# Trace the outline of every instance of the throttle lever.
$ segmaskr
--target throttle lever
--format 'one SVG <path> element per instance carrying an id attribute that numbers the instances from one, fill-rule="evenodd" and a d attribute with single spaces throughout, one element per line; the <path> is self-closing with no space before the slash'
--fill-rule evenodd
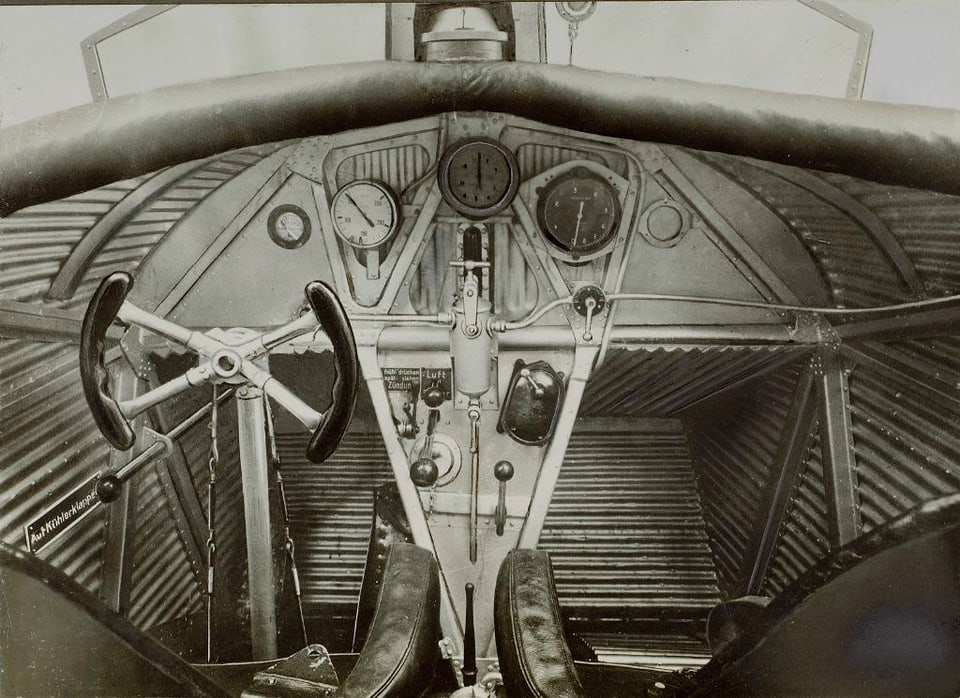
<path id="1" fill-rule="evenodd" d="M 331 342 L 336 363 L 336 375 L 333 387 L 331 405 L 321 419 L 308 444 L 306 456 L 311 462 L 320 463 L 327 459 L 336 449 L 340 442 L 353 414 L 359 378 L 359 365 L 355 340 L 345 309 L 332 288 L 322 281 L 312 281 L 305 287 L 305 294 L 318 321 Z"/>
<path id="2" fill-rule="evenodd" d="M 110 391 L 108 373 L 104 361 L 104 347 L 107 330 L 114 321 L 133 284 L 133 277 L 125 272 L 115 272 L 105 277 L 94 293 L 83 318 L 80 339 L 80 375 L 85 397 L 95 422 L 101 432 L 111 445 L 120 450 L 128 450 L 135 444 L 135 433 L 123 414 L 119 404 Z"/>

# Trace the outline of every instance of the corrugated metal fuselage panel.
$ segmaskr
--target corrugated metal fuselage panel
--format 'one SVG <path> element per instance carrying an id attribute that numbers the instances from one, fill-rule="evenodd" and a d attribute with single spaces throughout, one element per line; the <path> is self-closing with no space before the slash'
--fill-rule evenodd
<path id="1" fill-rule="evenodd" d="M 880 218 L 896 237 L 913 262 L 928 292 L 934 295 L 945 295 L 960 291 L 960 248 L 957 244 L 958 222 L 960 218 L 960 197 L 914 189 L 884 185 L 838 174 L 820 173 L 821 177 L 859 202 Z"/>
<path id="2" fill-rule="evenodd" d="M 708 532 L 725 598 L 742 594 L 742 568 L 749 543 L 760 516 L 765 514 L 765 490 L 773 469 L 780 467 L 773 462 L 794 393 L 799 367 L 795 364 L 787 366 L 714 400 L 706 401 L 683 415 L 695 460 L 694 464 Z"/>
<path id="3" fill-rule="evenodd" d="M 773 369 L 799 356 L 806 350 L 801 348 L 704 347 L 692 349 L 666 348 L 644 349 L 614 349 L 609 351 L 603 363 L 595 369 L 587 384 L 579 413 L 583 416 L 624 416 L 669 417 L 740 382 Z"/>
<path id="4" fill-rule="evenodd" d="M 308 434 L 279 434 L 278 441 L 291 524 L 291 533 L 295 543 L 307 615 L 314 617 L 331 613 L 353 613 L 359 598 L 373 516 L 373 489 L 393 479 L 389 461 L 381 435 L 349 432 L 333 456 L 321 465 L 310 463 L 304 455 Z"/>
<path id="5" fill-rule="evenodd" d="M 0 461 L 0 533 L 4 542 L 25 549 L 24 526 L 106 466 L 108 447 L 93 423 L 80 386 L 75 347 L 5 340 L 0 343 L 0 362 L 5 367 L 0 398 L 0 441 L 3 445 Z M 99 588 L 104 526 L 103 506 L 40 551 L 40 555 L 95 593 Z"/>
<path id="6" fill-rule="evenodd" d="M 821 450 L 817 433 L 808 456 L 799 473 L 794 492 L 780 529 L 775 551 L 771 559 L 763 591 L 773 598 L 792 582 L 826 556 L 830 550 L 830 539 L 827 521 L 827 508 Z"/>
<path id="7" fill-rule="evenodd" d="M 958 338 L 940 339 L 887 344 L 865 344 L 860 350 L 873 361 L 854 367 L 850 380 L 853 427 L 859 478 L 859 497 L 864 530 L 869 531 L 922 502 L 960 490 L 960 437 L 956 431 L 960 419 L 960 398 L 950 398 L 959 383 Z M 883 365 L 891 363 L 894 367 L 885 371 Z"/>
<path id="8" fill-rule="evenodd" d="M 783 220 L 806 247 L 814 258 L 837 305 L 843 307 L 862 307 L 907 300 L 910 292 L 896 281 L 896 272 L 875 240 L 870 236 L 861 223 L 842 211 L 838 207 L 779 175 L 796 169 L 719 154 L 697 153 L 701 160 L 722 170 L 739 182 Z M 809 173 L 812 178 L 818 178 L 820 173 Z M 805 176 L 806 170 L 796 170 Z M 822 182 L 829 187 L 828 180 Z"/>
<path id="9" fill-rule="evenodd" d="M 701 632 L 706 614 L 719 600 L 720 595 L 685 435 L 678 420 L 637 420 L 637 430 L 611 432 L 601 420 L 589 420 L 573 434 L 538 546 L 551 553 L 561 603 L 574 630 L 588 634 L 598 646 L 605 646 L 610 637 L 635 635 L 633 646 L 642 641 L 650 651 L 669 651 L 669 646 L 658 647 L 656 636 L 639 637 L 650 621 L 663 620 Z M 672 636 L 669 631 L 663 634 L 664 642 Z"/>

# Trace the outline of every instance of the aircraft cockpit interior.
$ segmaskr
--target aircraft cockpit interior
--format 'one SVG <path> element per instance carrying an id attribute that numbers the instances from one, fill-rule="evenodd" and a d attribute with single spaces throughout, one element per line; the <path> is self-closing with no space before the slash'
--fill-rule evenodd
<path id="1" fill-rule="evenodd" d="M 111 9 L 117 19 L 78 39 L 90 103 L 0 127 L 0 535 L 0 694 L 50 696 L 441 697 L 956 696 L 960 685 L 960 107 L 891 104 L 864 96 L 873 30 L 841 1 L 775 2 L 366 3 L 275 6 L 157 5 Z M 737 41 L 796 47 L 798 68 L 724 63 L 694 14 L 711 13 Z M 685 41 L 683 27 L 697 35 L 702 81 L 657 70 L 656 56 Z M 308 20 L 323 40 L 305 40 Z"/>

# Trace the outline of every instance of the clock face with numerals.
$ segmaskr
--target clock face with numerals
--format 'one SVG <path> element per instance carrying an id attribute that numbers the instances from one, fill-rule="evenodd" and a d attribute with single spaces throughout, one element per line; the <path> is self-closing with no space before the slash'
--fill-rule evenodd
<path id="1" fill-rule="evenodd" d="M 331 207 L 331 214 L 336 233 L 351 246 L 362 249 L 376 248 L 384 243 L 396 232 L 399 222 L 399 208 L 396 197 L 388 187 L 378 182 L 370 181 L 357 181 L 348 184 L 341 188 L 334 197 Z"/>
<path id="2" fill-rule="evenodd" d="M 475 139 L 452 145 L 444 155 L 438 169 L 439 184 L 445 200 L 453 209 L 471 219 L 482 219 L 496 214 L 508 207 L 515 195 L 519 184 L 519 169 L 513 153 L 501 144 L 488 139 Z"/>
<path id="3" fill-rule="evenodd" d="M 547 240 L 555 246 L 575 259 L 602 249 L 615 237 L 620 214 L 619 201 L 615 190 L 605 179 L 586 169 L 578 168 L 548 183 L 541 192 L 538 207 L 539 224 Z"/>

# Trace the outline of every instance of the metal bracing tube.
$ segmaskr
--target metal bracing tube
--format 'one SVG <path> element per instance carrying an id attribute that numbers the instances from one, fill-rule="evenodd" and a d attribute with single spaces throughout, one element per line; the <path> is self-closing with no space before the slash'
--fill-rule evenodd
<path id="1" fill-rule="evenodd" d="M 200 354 L 211 354 L 223 348 L 222 344 L 206 336 L 200 332 L 184 328 L 174 323 L 142 310 L 128 301 L 125 301 L 118 312 L 118 317 L 122 322 L 146 329 L 153 333 L 182 345 Z"/>
<path id="2" fill-rule="evenodd" d="M 275 330 L 269 331 L 235 349 L 241 357 L 254 358 L 268 352 L 273 348 L 279 345 L 315 330 L 319 326 L 313 314 L 308 312 L 297 319 Z"/>
<path id="3" fill-rule="evenodd" d="M 167 453 L 167 445 L 162 441 L 156 441 L 143 451 L 119 469 L 115 474 L 116 479 L 122 484 L 128 480 L 140 470 L 140 468 Z"/>
<path id="4" fill-rule="evenodd" d="M 908 302 L 863 308 L 846 308 L 805 306 L 792 304 L 772 303 L 764 301 L 751 301 L 701 296 L 637 293 L 615 293 L 607 296 L 607 301 L 636 301 L 685 302 L 776 311 L 803 312 L 839 316 L 879 314 L 900 311 L 918 310 L 956 302 L 960 299 L 960 295 L 953 295 Z"/>
<path id="5" fill-rule="evenodd" d="M 124 483 L 136 474 L 141 468 L 154 460 L 167 454 L 167 444 L 163 441 L 156 441 L 146 449 L 118 469 L 113 475 L 120 484 Z M 187 431 L 203 419 L 211 411 L 212 403 L 208 403 L 197 410 L 171 429 L 163 436 L 167 442 L 174 442 Z M 217 399 L 218 405 L 224 402 L 234 393 L 233 389 L 229 389 L 220 394 Z M 106 478 L 111 474 L 108 473 L 101 477 Z"/>
<path id="6" fill-rule="evenodd" d="M 518 548 L 535 548 L 538 543 L 557 482 L 579 409 L 587 379 L 591 373 L 593 365 L 599 351 L 599 347 L 591 346 L 580 346 L 576 348 L 562 409 L 556 425 L 554 436 L 545 455 L 518 543 Z"/>
<path id="7" fill-rule="evenodd" d="M 252 384 L 261 389 L 268 395 L 275 400 L 309 430 L 315 430 L 322 420 L 324 416 L 312 408 L 304 402 L 281 383 L 274 378 L 266 371 L 258 367 L 252 362 L 248 360 L 243 360 L 240 371 Z"/>
<path id="8" fill-rule="evenodd" d="M 119 406 L 122 413 L 128 420 L 152 407 L 193 387 L 199 386 L 206 382 L 210 375 L 205 363 L 200 366 L 191 368 L 184 374 L 138 397 L 121 402 Z"/>
<path id="9" fill-rule="evenodd" d="M 238 391 L 237 401 L 240 456 L 248 560 L 248 572 L 251 625 L 252 659 L 257 660 L 273 659 L 277 657 L 277 629 L 269 493 L 267 448 L 265 432 L 265 410 L 263 393 L 255 387 L 245 386 Z"/>

